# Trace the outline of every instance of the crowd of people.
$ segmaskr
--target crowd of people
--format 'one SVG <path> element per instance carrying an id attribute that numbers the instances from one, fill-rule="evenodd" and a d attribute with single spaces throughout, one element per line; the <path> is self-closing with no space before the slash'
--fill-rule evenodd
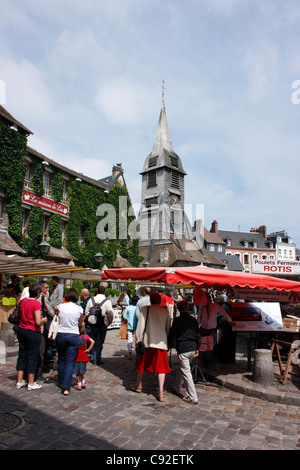
<path id="1" fill-rule="evenodd" d="M 47 281 L 36 284 L 25 285 L 22 293 L 15 287 L 21 297 L 21 320 L 17 330 L 19 353 L 16 366 L 17 372 L 17 388 L 26 387 L 30 390 L 38 390 L 42 385 L 38 383 L 49 357 L 57 356 L 58 381 L 62 394 L 66 396 L 70 393 L 73 376 L 76 376 L 75 390 L 83 390 L 86 386 L 87 362 L 99 365 L 103 364 L 102 353 L 107 331 L 107 326 L 104 320 L 106 315 L 113 312 L 111 300 L 105 296 L 105 286 L 100 286 L 95 296 L 91 296 L 88 289 L 82 289 L 80 294 L 72 287 L 65 292 L 58 278 L 54 276 L 51 280 L 51 290 Z M 218 293 L 204 290 L 198 287 L 194 289 L 192 298 L 186 299 L 177 291 L 173 296 L 171 290 L 155 291 L 148 287 L 144 287 L 140 295 L 131 295 L 130 291 L 124 290 L 118 303 L 122 310 L 122 319 L 127 325 L 127 340 L 128 360 L 132 359 L 135 345 L 142 345 L 142 349 L 136 353 L 135 369 L 137 373 L 136 382 L 129 388 L 136 393 L 142 393 L 144 371 L 157 375 L 158 381 L 158 401 L 164 402 L 164 386 L 166 374 L 171 372 L 167 354 L 170 349 L 176 349 L 178 361 L 173 393 L 188 403 L 197 404 L 198 400 L 191 370 L 192 361 L 202 352 L 206 360 L 217 345 L 217 328 L 220 317 L 230 326 L 231 321 L 230 310 L 226 292 Z M 48 334 L 51 322 L 58 317 L 58 328 L 54 339 L 50 339 Z M 102 306 L 96 322 L 91 323 L 89 319 L 96 304 Z M 184 387 L 185 395 L 181 394 Z"/>

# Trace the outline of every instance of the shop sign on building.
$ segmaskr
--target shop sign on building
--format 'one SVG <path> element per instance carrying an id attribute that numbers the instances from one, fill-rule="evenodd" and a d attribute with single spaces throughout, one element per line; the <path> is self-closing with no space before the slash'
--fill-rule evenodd
<path id="1" fill-rule="evenodd" d="M 69 206 L 65 204 L 59 203 L 56 202 L 51 199 L 44 196 L 38 196 L 35 194 L 27 190 L 24 190 L 23 193 L 22 202 L 32 205 L 35 205 L 40 207 L 45 210 L 56 213 L 68 217 L 69 213 Z"/>
<path id="2" fill-rule="evenodd" d="M 288 274 L 292 275 L 296 274 L 300 274 L 300 261 L 281 261 L 255 260 L 253 264 L 252 273 L 277 274 Z"/>

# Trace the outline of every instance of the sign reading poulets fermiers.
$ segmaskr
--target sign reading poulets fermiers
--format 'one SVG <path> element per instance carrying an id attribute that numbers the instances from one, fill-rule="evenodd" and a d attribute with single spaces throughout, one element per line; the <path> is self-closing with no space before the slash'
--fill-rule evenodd
<path id="1" fill-rule="evenodd" d="M 300 261 L 295 260 L 287 261 L 281 261 L 255 260 L 253 266 L 252 271 L 253 273 L 276 274 L 300 274 Z"/>
<path id="2" fill-rule="evenodd" d="M 66 217 L 68 217 L 69 213 L 69 206 L 65 204 L 59 203 L 56 202 L 51 199 L 44 196 L 38 196 L 32 192 L 28 191 L 29 190 L 24 190 L 23 193 L 22 202 L 27 203 L 25 204 L 35 205 L 40 207 L 51 212 L 57 213 Z"/>

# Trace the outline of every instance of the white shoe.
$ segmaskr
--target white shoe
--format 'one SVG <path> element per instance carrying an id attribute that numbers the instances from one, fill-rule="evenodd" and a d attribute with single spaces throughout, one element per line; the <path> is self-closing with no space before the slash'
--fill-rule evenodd
<path id="1" fill-rule="evenodd" d="M 23 381 L 19 383 L 18 381 L 16 384 L 16 388 L 19 389 L 20 389 L 28 385 L 27 382 L 26 383 L 24 379 Z"/>
<path id="2" fill-rule="evenodd" d="M 27 389 L 30 390 L 36 390 L 41 388 L 43 386 L 39 384 L 38 385 L 35 381 L 33 385 L 28 385 Z"/>

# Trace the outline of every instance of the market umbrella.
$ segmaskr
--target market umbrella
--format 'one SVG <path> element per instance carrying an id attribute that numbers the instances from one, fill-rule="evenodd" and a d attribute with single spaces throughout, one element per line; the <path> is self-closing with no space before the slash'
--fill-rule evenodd
<path id="1" fill-rule="evenodd" d="M 186 284 L 199 285 L 204 288 L 213 288 L 217 290 L 227 289 L 235 287 L 241 287 L 265 289 L 281 291 L 285 291 L 300 292 L 300 283 L 280 278 L 273 277 L 265 275 L 247 273 L 203 267 L 191 267 L 169 268 L 158 267 L 156 268 L 132 268 L 106 269 L 103 271 L 102 280 L 136 282 L 134 281 L 155 282 L 166 284 Z"/>

